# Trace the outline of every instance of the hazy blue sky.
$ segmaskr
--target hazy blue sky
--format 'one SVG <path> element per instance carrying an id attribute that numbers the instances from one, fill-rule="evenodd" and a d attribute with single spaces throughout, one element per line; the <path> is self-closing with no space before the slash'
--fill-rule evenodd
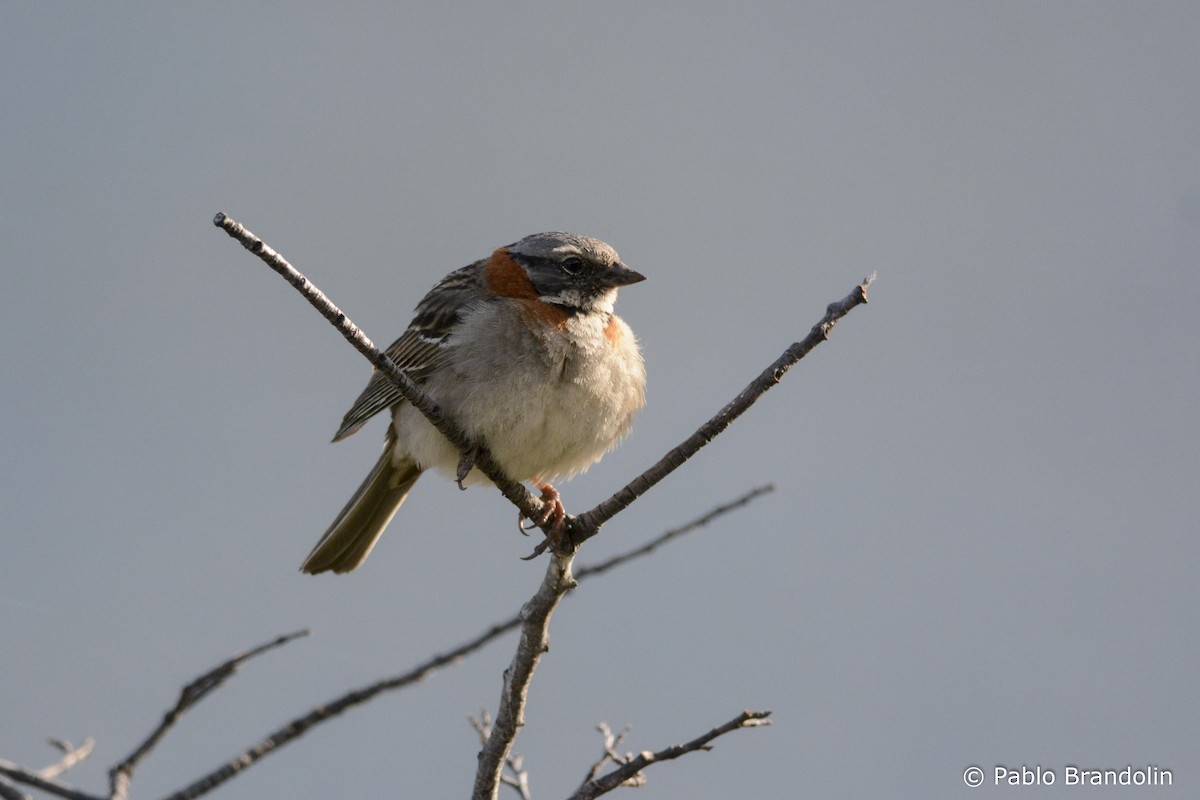
<path id="1" fill-rule="evenodd" d="M 871 300 L 725 435 L 587 543 L 580 564 L 612 555 L 768 480 L 779 492 L 650 558 L 584 586 L 558 610 L 519 742 L 538 800 L 568 795 L 600 752 L 596 722 L 633 726 L 628 749 L 655 749 L 691 738 L 747 708 L 772 708 L 775 726 L 723 737 L 714 751 L 650 769 L 646 798 L 1063 796 L 1063 768 L 1155 765 L 1175 771 L 1174 797 L 1200 792 L 1197 567 L 1200 562 L 1200 321 L 1200 7 L 1193 3 L 780 3 L 528 4 L 5 4 L 0 13 L 0 504 L 5 518 L 0 578 L 0 757 L 38 766 L 54 757 L 45 736 L 99 740 L 94 758 L 67 776 L 91 791 L 160 717 L 183 683 L 232 653 L 301 626 L 315 635 L 253 663 L 188 718 L 137 773 L 135 795 L 149 799 L 184 785 L 292 717 L 350 687 L 401 671 L 510 615 L 534 591 L 543 571 L 499 494 L 425 478 L 363 569 L 346 578 L 301 576 L 297 567 L 377 457 L 382 422 L 335 446 L 328 442 L 370 369 L 285 283 L 210 224 L 224 210 L 276 246 L 382 344 L 401 333 L 419 297 L 447 272 L 534 231 L 565 229 L 605 238 L 649 280 L 622 292 L 619 309 L 645 346 L 650 401 L 626 444 L 586 475 L 560 487 L 571 510 L 597 503 L 691 432 L 868 273 L 880 272 Z M 466 716 L 496 705 L 511 636 L 418 687 L 377 700 L 289 746 L 222 789 L 220 797 L 465 797 L 478 748 Z M 963 785 L 970 764 L 1054 768 L 1059 784 L 1043 791 Z"/>

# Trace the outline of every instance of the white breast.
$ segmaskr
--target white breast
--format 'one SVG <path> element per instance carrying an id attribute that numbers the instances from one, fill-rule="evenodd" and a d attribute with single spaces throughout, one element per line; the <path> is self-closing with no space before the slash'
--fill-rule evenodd
<path id="1" fill-rule="evenodd" d="M 426 391 L 474 438 L 485 443 L 511 478 L 551 480 L 576 474 L 597 461 L 628 432 L 634 413 L 644 405 L 645 368 L 631 330 L 624 322 L 606 313 L 579 314 L 567 319 L 566 335 L 540 336 L 520 318 L 516 303 L 484 305 L 468 316 L 454 335 L 453 368 L 440 371 L 426 382 Z M 452 447 L 416 410 L 403 403 L 394 416 L 398 436 L 397 449 L 424 466 L 454 475 L 460 457 Z M 485 480 L 475 470 L 467 481 L 473 483 Z"/>

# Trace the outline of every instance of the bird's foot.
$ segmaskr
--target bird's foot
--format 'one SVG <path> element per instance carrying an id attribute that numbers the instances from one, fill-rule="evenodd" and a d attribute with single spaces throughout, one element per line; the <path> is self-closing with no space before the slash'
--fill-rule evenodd
<path id="1" fill-rule="evenodd" d="M 467 488 L 463 482 L 474 467 L 477 458 L 481 449 L 478 445 L 474 445 L 468 450 L 462 453 L 456 471 L 456 482 L 461 491 Z"/>
<path id="2" fill-rule="evenodd" d="M 550 483 L 541 483 L 535 480 L 535 485 L 541 492 L 540 498 L 543 504 L 543 509 L 538 518 L 534 519 L 519 515 L 518 522 L 518 528 L 524 536 L 534 528 L 550 526 L 547 536 L 547 542 L 556 543 L 566 531 L 566 512 L 561 500 L 561 494 Z M 527 520 L 532 523 L 528 528 L 524 524 Z M 535 552 L 542 552 L 544 547 Z"/>

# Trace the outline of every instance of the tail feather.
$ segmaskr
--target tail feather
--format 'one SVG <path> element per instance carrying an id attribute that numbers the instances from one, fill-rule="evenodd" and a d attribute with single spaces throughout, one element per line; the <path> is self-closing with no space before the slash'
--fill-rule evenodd
<path id="1" fill-rule="evenodd" d="M 301 571 L 310 574 L 325 572 L 345 573 L 353 570 L 363 563 L 422 472 L 421 468 L 414 462 L 393 463 L 392 446 L 396 440 L 391 426 L 381 455 L 373 469 L 301 566 Z"/>

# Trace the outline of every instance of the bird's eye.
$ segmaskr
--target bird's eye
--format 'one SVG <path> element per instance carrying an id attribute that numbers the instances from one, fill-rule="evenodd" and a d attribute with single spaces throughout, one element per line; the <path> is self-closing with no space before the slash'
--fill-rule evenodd
<path id="1" fill-rule="evenodd" d="M 577 276 L 583 271 L 585 264 L 584 260 L 580 256 L 573 255 L 562 258 L 561 265 L 562 270 L 567 274 L 571 276 Z"/>

